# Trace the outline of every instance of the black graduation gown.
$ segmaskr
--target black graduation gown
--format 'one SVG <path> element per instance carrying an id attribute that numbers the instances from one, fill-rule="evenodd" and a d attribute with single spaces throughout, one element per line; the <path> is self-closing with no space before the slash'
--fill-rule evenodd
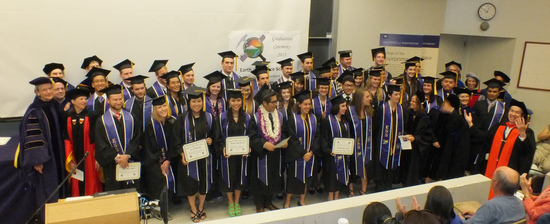
<path id="1" fill-rule="evenodd" d="M 320 131 L 320 143 L 319 149 L 317 154 L 322 156 L 323 170 L 323 177 L 324 189 L 329 192 L 334 192 L 344 190 L 347 186 L 341 182 L 337 178 L 337 174 L 335 161 L 334 156 L 331 155 L 332 152 L 333 138 L 329 120 L 327 114 L 327 118 L 321 120 L 319 129 Z M 346 129 L 345 123 L 346 123 L 345 119 L 341 119 L 339 122 L 340 127 L 342 131 L 342 138 L 350 138 L 349 130 Z M 344 156 L 344 160 L 349 161 L 349 156 Z M 348 168 L 346 167 L 346 173 Z"/>
<path id="2" fill-rule="evenodd" d="M 134 183 L 129 185 L 127 181 L 116 181 L 116 164 L 115 158 L 118 154 L 118 151 L 110 145 L 109 139 L 105 130 L 105 126 L 100 116 L 95 123 L 95 146 L 96 151 L 95 158 L 96 160 L 104 170 L 105 186 L 104 190 L 108 191 L 131 188 L 135 188 L 140 191 L 139 179 L 133 181 Z M 140 141 L 141 127 L 134 124 L 133 136 L 131 137 L 129 145 L 126 148 L 126 153 L 132 157 L 128 161 L 139 162 L 140 160 L 140 149 L 139 145 Z M 114 120 L 117 131 L 121 139 L 125 137 L 123 118 L 119 121 L 115 118 Z M 122 140 L 120 144 L 125 144 Z M 108 110 L 106 113 L 110 113 Z"/>
<path id="3" fill-rule="evenodd" d="M 487 100 L 481 100 L 483 101 L 478 101 L 474 104 L 472 108 L 475 113 L 474 112 L 473 121 L 474 125 L 478 128 L 484 131 L 489 129 L 489 125 L 493 116 L 495 110 L 494 106 L 488 113 L 488 108 L 489 106 Z M 507 114 L 507 109 L 505 109 L 502 116 L 501 121 L 505 122 L 508 121 Z"/>
<path id="4" fill-rule="evenodd" d="M 470 145 L 470 136 L 467 123 L 457 110 L 455 110 L 450 114 L 439 113 L 436 119 L 437 121 L 434 126 L 435 135 L 441 147 L 439 149 L 432 146 L 432 150 L 430 153 L 430 166 L 429 177 L 435 180 L 456 178 L 463 176 L 468 164 Z"/>
<path id="5" fill-rule="evenodd" d="M 159 199 L 161 192 L 166 185 L 166 179 L 160 167 L 165 160 L 162 157 L 162 152 L 158 145 L 151 119 L 149 120 L 143 135 L 144 146 L 143 151 L 142 177 L 144 189 L 144 192 L 148 194 L 152 199 Z M 174 171 L 177 163 L 176 158 L 178 154 L 171 149 L 173 149 L 170 145 L 170 138 L 172 134 L 174 124 L 176 120 L 172 117 L 168 118 L 163 126 L 167 144 L 167 149 L 166 159 L 170 161 L 170 165 Z"/>
<path id="6" fill-rule="evenodd" d="M 517 171 L 521 174 L 525 173 L 529 173 L 532 163 L 536 147 L 535 135 L 532 129 L 527 128 L 526 133 L 526 138 L 523 142 L 518 137 L 515 141 L 511 154 L 509 161 L 508 166 L 509 167 Z M 499 127 L 506 124 L 506 122 L 502 122 L 498 125 L 496 125 L 488 131 L 484 132 L 479 129 L 475 125 L 469 128 L 471 134 L 471 138 L 477 142 L 484 141 L 487 148 L 478 154 L 480 155 L 482 162 L 482 166 L 481 174 L 485 174 L 485 170 L 487 165 L 487 160 L 485 160 L 485 154 L 490 152 L 494 137 Z M 506 141 L 510 141 L 509 139 Z"/>
<path id="7" fill-rule="evenodd" d="M 139 127 L 143 127 L 143 110 L 145 97 L 143 100 L 139 100 L 136 98 L 134 102 L 134 106 L 133 106 L 131 111 L 129 111 L 132 115 L 134 117 L 134 121 L 135 125 Z"/>
<path id="8" fill-rule="evenodd" d="M 403 150 L 401 156 L 401 162 L 402 172 L 400 172 L 402 185 L 404 186 L 412 186 L 420 183 L 421 171 L 422 168 L 426 162 L 426 156 L 431 148 L 435 138 L 432 128 L 431 121 L 428 115 L 424 114 L 419 116 L 413 116 L 409 111 L 409 115 L 405 123 L 405 133 L 414 136 L 415 140 L 411 142 L 412 146 L 412 150 Z"/>
<path id="9" fill-rule="evenodd" d="M 399 172 L 400 168 L 395 169 L 387 169 L 380 164 L 379 156 L 380 158 L 380 147 L 381 149 L 380 136 L 382 135 L 383 123 L 382 123 L 384 111 L 382 106 L 376 108 L 375 113 L 373 120 L 373 150 L 372 148 L 373 156 L 373 170 L 375 174 L 374 178 L 376 185 L 376 190 L 379 191 L 390 190 L 393 183 L 399 183 Z M 391 116 L 394 121 L 397 119 L 397 110 L 391 112 Z M 403 109 L 403 121 L 407 121 L 407 115 L 406 110 Z M 393 122 L 393 126 L 392 129 L 397 131 L 397 126 L 396 122 Z M 396 133 L 393 133 L 394 137 L 397 138 L 398 137 Z M 401 153 L 405 152 L 401 149 Z M 400 158 L 400 162 L 404 161 Z M 403 129 L 406 130 L 406 125 Z"/>

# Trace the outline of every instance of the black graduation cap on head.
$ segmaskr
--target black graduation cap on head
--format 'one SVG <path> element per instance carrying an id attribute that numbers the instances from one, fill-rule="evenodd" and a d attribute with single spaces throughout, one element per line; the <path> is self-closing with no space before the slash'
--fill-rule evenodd
<path id="1" fill-rule="evenodd" d="M 138 76 L 129 77 L 131 78 L 127 78 L 124 80 L 129 80 L 131 83 L 131 85 L 136 84 L 140 84 L 144 83 L 144 79 L 146 79 L 149 77 L 141 75 L 136 75 Z"/>
<path id="2" fill-rule="evenodd" d="M 417 56 L 414 56 L 414 57 L 407 59 L 406 62 L 413 62 L 417 63 L 415 62 L 420 62 L 424 60 L 424 59 Z"/>
<path id="3" fill-rule="evenodd" d="M 273 85 L 272 84 L 272 89 L 277 92 L 278 92 L 283 89 L 287 89 L 292 88 L 293 84 L 293 82 L 289 81 L 284 81 L 286 82 L 277 83 Z"/>
<path id="4" fill-rule="evenodd" d="M 150 68 L 148 72 L 156 72 L 166 65 L 168 61 L 169 60 L 155 60 Z"/>
<path id="5" fill-rule="evenodd" d="M 508 76 L 504 73 L 500 71 L 494 71 L 494 77 L 500 77 L 502 78 L 504 83 L 509 83 L 510 81 L 511 80 L 509 76 Z"/>
<path id="6" fill-rule="evenodd" d="M 455 82 L 456 82 L 458 78 L 458 74 L 454 72 L 448 71 L 444 71 L 446 72 L 438 73 L 443 76 L 443 79 L 447 79 L 447 78 L 455 80 Z"/>
<path id="7" fill-rule="evenodd" d="M 385 65 L 381 65 L 373 67 L 372 69 L 377 70 L 381 70 L 385 71 L 386 70 L 384 66 L 389 64 L 383 64 Z"/>
<path id="8" fill-rule="evenodd" d="M 175 71 L 173 70 L 159 77 L 165 79 L 167 83 L 170 79 L 175 78 L 180 78 L 178 77 L 182 74 L 178 71 Z"/>
<path id="9" fill-rule="evenodd" d="M 311 99 L 312 97 L 312 92 L 309 90 L 304 90 L 294 95 L 293 97 L 298 103 L 302 103 L 303 101 L 307 99 Z"/>
<path id="10" fill-rule="evenodd" d="M 344 84 L 345 81 L 347 81 L 351 80 L 353 83 L 354 77 L 354 73 L 351 71 L 347 70 L 345 71 L 338 77 L 336 81 L 342 84 Z"/>
<path id="11" fill-rule="evenodd" d="M 471 95 L 472 91 L 466 88 L 456 87 L 455 88 L 454 86 L 453 91 L 455 94 L 455 95 L 459 96 L 461 94 L 466 94 Z"/>
<path id="12" fill-rule="evenodd" d="M 451 65 L 456 65 L 461 71 L 462 69 L 461 64 L 457 62 L 453 61 L 449 62 L 445 64 L 445 68 L 447 68 Z"/>
<path id="13" fill-rule="evenodd" d="M 189 64 L 183 65 L 177 70 L 180 72 L 182 73 L 180 74 L 184 74 L 188 72 L 193 70 L 192 66 L 193 67 L 195 63 L 196 62 L 194 62 Z"/>
<path id="14" fill-rule="evenodd" d="M 85 75 L 91 80 L 93 80 L 94 77 L 100 75 L 104 76 L 106 78 L 111 71 L 109 70 L 104 69 L 96 67 L 94 67 Z"/>
<path id="15" fill-rule="evenodd" d="M 512 106 L 516 106 L 522 109 L 522 114 L 523 114 L 525 119 L 527 119 L 527 115 L 529 114 L 529 111 L 524 103 L 525 102 L 518 101 L 514 99 L 512 99 L 510 103 L 510 107 Z"/>
<path id="16" fill-rule="evenodd" d="M 316 78 L 316 81 L 317 85 L 324 85 L 329 86 L 331 83 L 330 84 L 331 80 L 332 79 L 326 78 Z"/>
<path id="17" fill-rule="evenodd" d="M 313 54 L 310 52 L 306 52 L 298 55 L 296 56 L 301 60 L 299 61 L 304 62 L 305 60 L 305 59 L 309 58 L 313 58 Z"/>
<path id="18" fill-rule="evenodd" d="M 239 87 L 243 86 L 247 86 L 251 84 L 250 83 L 254 80 L 255 80 L 254 76 L 244 76 L 234 81 L 239 84 Z"/>
<path id="19" fill-rule="evenodd" d="M 68 82 L 67 82 L 63 79 L 55 77 L 51 78 L 54 84 L 55 83 L 59 83 L 57 82 L 62 83 L 66 88 L 68 84 Z"/>
<path id="20" fill-rule="evenodd" d="M 276 62 L 282 66 L 280 67 L 291 66 L 293 65 L 293 61 L 294 61 L 292 58 L 289 58 Z"/>
<path id="21" fill-rule="evenodd" d="M 54 82 L 51 78 L 45 77 L 40 77 L 36 78 L 30 81 L 29 83 L 36 86 L 43 84 L 50 83 L 50 84 L 54 84 Z"/>
<path id="22" fill-rule="evenodd" d="M 76 88 L 71 90 L 70 90 L 66 93 L 66 97 L 72 100 L 82 96 L 84 96 L 87 98 L 90 96 L 91 92 L 86 88 Z"/>
<path id="23" fill-rule="evenodd" d="M 340 95 L 338 95 L 330 99 L 330 101 L 332 105 L 333 106 L 337 106 L 343 103 L 346 103 L 347 101 L 343 96 L 341 93 Z"/>
<path id="24" fill-rule="evenodd" d="M 436 79 L 435 77 L 425 76 L 423 78 L 422 76 L 423 83 L 429 83 L 433 85 L 434 84 Z"/>
<path id="25" fill-rule="evenodd" d="M 122 94 L 122 88 L 124 88 L 120 85 L 116 84 L 117 85 L 112 85 L 101 90 L 98 91 L 104 93 L 108 96 L 115 94 Z"/>
<path id="26" fill-rule="evenodd" d="M 304 81 L 304 73 L 301 71 L 296 72 L 291 74 L 291 79 L 296 82 L 296 81 L 300 80 Z"/>
<path id="27" fill-rule="evenodd" d="M 420 104 L 423 105 L 425 104 L 425 95 L 422 91 L 418 90 L 415 93 L 415 94 L 417 97 Z"/>
<path id="28" fill-rule="evenodd" d="M 49 63 L 44 66 L 43 70 L 46 75 L 49 75 L 53 70 L 58 69 L 64 70 L 65 68 L 63 64 L 57 63 Z"/>
<path id="29" fill-rule="evenodd" d="M 232 99 L 230 98 L 237 99 L 242 99 L 243 97 L 242 90 L 238 89 L 227 89 L 226 92 L 227 99 Z"/>
<path id="30" fill-rule="evenodd" d="M 121 62 L 116 65 L 112 66 L 116 69 L 120 71 L 127 68 L 131 68 L 136 64 L 134 63 L 128 59 L 125 59 L 125 60 Z"/>
<path id="31" fill-rule="evenodd" d="M 457 95 L 451 94 L 449 94 L 445 99 L 445 101 L 449 102 L 454 109 L 457 110 L 460 108 L 460 100 Z"/>
<path id="32" fill-rule="evenodd" d="M 206 89 L 201 87 L 193 86 L 190 87 L 183 91 L 183 94 L 186 94 L 188 100 L 189 99 L 196 99 L 202 97 L 206 91 Z"/>
<path id="33" fill-rule="evenodd" d="M 385 70 L 382 69 L 372 69 L 370 70 L 368 75 L 371 76 L 375 77 L 379 77 L 381 76 L 381 72 Z"/>
<path id="34" fill-rule="evenodd" d="M 362 68 L 357 68 L 353 70 L 352 71 L 352 72 L 354 76 L 353 76 L 354 78 L 359 76 L 363 76 L 364 74 L 364 69 Z"/>
<path id="35" fill-rule="evenodd" d="M 395 84 L 398 85 L 400 85 L 404 83 L 404 76 L 399 76 L 397 77 L 393 77 L 392 80 L 395 80 Z"/>
<path id="36" fill-rule="evenodd" d="M 209 83 L 214 83 L 222 81 L 224 79 L 228 77 L 224 74 L 217 70 L 213 72 L 212 72 L 209 74 L 204 76 L 205 79 L 209 80 Z"/>
<path id="37" fill-rule="evenodd" d="M 385 47 L 379 47 L 381 48 L 377 48 L 371 49 L 372 59 L 373 60 L 375 59 L 377 54 L 379 53 L 383 53 L 384 55 L 385 56 L 386 56 Z"/>
<path id="38" fill-rule="evenodd" d="M 253 67 L 254 65 L 255 67 L 256 68 L 263 66 L 267 66 L 266 67 L 268 66 L 270 62 L 268 61 L 256 61 L 252 63 Z"/>
<path id="39" fill-rule="evenodd" d="M 157 106 L 162 105 L 166 103 L 166 95 L 163 95 L 152 99 L 152 104 L 153 106 Z"/>
<path id="40" fill-rule="evenodd" d="M 331 58 L 322 64 L 322 66 L 331 67 L 337 67 L 338 65 L 338 63 L 337 63 L 335 58 L 333 57 Z"/>
<path id="41" fill-rule="evenodd" d="M 400 92 L 401 90 L 401 85 L 391 84 L 386 84 L 387 94 L 392 94 L 394 92 Z"/>
<path id="42" fill-rule="evenodd" d="M 352 50 L 342 50 L 344 51 L 339 51 L 338 53 L 340 57 L 340 58 L 351 57 Z"/>
<path id="43" fill-rule="evenodd" d="M 493 79 L 488 80 L 483 83 L 484 84 L 488 86 L 488 88 L 498 88 L 500 90 L 506 85 L 505 83 L 495 78 L 491 78 Z"/>
<path id="44" fill-rule="evenodd" d="M 267 66 L 264 65 L 256 67 L 253 71 L 252 69 L 251 73 L 254 74 L 259 80 L 259 75 L 262 74 L 268 73 L 268 69 Z"/>
<path id="45" fill-rule="evenodd" d="M 327 73 L 330 73 L 332 69 L 333 68 L 328 66 L 325 66 L 317 68 L 315 70 L 319 71 L 319 75 Z"/>
<path id="46" fill-rule="evenodd" d="M 275 95 L 275 93 L 273 90 L 269 89 L 268 85 L 264 85 L 256 94 L 254 97 L 254 99 L 257 103 L 262 104 L 262 102 L 268 98 L 269 97 L 271 97 Z"/>
<path id="47" fill-rule="evenodd" d="M 93 56 L 85 58 L 83 61 L 83 62 L 81 66 L 82 69 L 86 69 L 92 61 L 96 61 L 101 67 L 102 62 L 103 62 L 100 58 L 95 55 L 93 55 Z"/>
<path id="48" fill-rule="evenodd" d="M 219 55 L 223 58 L 233 58 L 237 57 L 237 53 L 236 55 L 233 51 L 223 51 L 225 52 L 221 52 L 217 54 Z"/>
<path id="49" fill-rule="evenodd" d="M 405 65 L 405 69 L 407 69 L 412 66 L 416 66 L 416 62 L 406 62 Z"/>

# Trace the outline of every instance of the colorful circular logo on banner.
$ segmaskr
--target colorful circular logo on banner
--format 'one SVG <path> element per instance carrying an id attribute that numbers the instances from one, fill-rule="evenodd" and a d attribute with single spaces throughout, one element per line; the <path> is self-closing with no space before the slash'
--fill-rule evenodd
<path id="1" fill-rule="evenodd" d="M 262 41 L 260 40 L 256 37 L 251 37 L 247 39 L 243 45 L 243 50 L 246 55 L 251 58 L 255 58 L 259 57 L 262 53 L 264 48 Z"/>

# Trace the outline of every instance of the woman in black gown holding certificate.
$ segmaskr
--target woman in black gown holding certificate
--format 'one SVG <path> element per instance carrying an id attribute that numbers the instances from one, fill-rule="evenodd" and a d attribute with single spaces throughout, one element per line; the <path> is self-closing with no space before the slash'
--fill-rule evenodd
<path id="1" fill-rule="evenodd" d="M 204 111 L 204 88 L 196 87 L 190 87 L 183 92 L 187 95 L 188 111 L 178 116 L 176 121 L 172 138 L 174 148 L 172 150 L 180 154 L 181 163 L 178 162 L 177 173 L 177 192 L 178 196 L 186 196 L 189 202 L 192 222 L 197 222 L 206 218 L 206 214 L 204 211 L 204 205 L 206 194 L 209 190 L 213 182 L 213 167 L 211 150 L 209 148 L 209 156 L 205 158 L 190 162 L 186 160 L 182 146 L 197 141 L 205 139 L 208 146 L 212 145 L 212 138 L 213 134 L 212 127 L 213 118 L 211 114 Z M 195 201 L 198 192 L 199 204 L 197 208 Z"/>
<path id="2" fill-rule="evenodd" d="M 215 136 L 216 141 L 215 146 L 217 155 L 220 160 L 220 165 L 218 182 L 221 191 L 226 192 L 228 199 L 228 210 L 229 216 L 240 216 L 242 213 L 239 202 L 242 190 L 246 187 L 247 179 L 247 171 L 248 155 L 251 149 L 248 149 L 246 154 L 238 155 L 230 155 L 226 147 L 226 141 L 227 137 L 238 136 L 249 136 L 248 126 L 251 121 L 250 116 L 243 109 L 243 95 L 241 90 L 228 89 L 226 92 L 229 104 L 229 108 L 221 114 L 214 127 L 215 131 L 214 133 L 221 136 Z"/>
<path id="3" fill-rule="evenodd" d="M 286 208 L 290 207 L 290 201 L 293 194 L 299 194 L 300 198 L 298 202 L 299 206 L 305 205 L 305 196 L 306 186 L 310 186 L 317 173 L 315 167 L 316 162 L 314 154 L 315 149 L 318 145 L 317 142 L 319 138 L 319 132 L 317 128 L 317 118 L 313 113 L 311 109 L 311 90 L 305 90 L 293 96 L 296 101 L 295 112 L 289 115 L 288 120 L 289 136 L 290 134 L 289 145 L 285 154 L 285 162 L 287 165 L 286 199 L 283 207 Z"/>
<path id="4" fill-rule="evenodd" d="M 328 191 L 328 201 L 338 199 L 340 190 L 345 189 L 348 183 L 349 178 L 347 170 L 348 168 L 348 156 L 332 154 L 333 146 L 333 142 L 334 138 L 350 138 L 348 122 L 345 120 L 344 116 L 347 110 L 346 99 L 340 95 L 331 99 L 332 106 L 329 115 L 321 122 L 320 131 L 320 150 L 322 150 L 323 158 L 323 176 L 325 190 Z"/>

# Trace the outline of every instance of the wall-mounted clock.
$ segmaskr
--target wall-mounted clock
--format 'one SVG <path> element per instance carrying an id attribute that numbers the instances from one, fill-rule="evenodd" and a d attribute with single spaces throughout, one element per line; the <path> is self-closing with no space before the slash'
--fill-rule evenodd
<path id="1" fill-rule="evenodd" d="M 491 20 L 496 14 L 496 6 L 491 3 L 485 3 L 481 5 L 478 10 L 478 16 L 482 19 L 486 21 Z"/>

